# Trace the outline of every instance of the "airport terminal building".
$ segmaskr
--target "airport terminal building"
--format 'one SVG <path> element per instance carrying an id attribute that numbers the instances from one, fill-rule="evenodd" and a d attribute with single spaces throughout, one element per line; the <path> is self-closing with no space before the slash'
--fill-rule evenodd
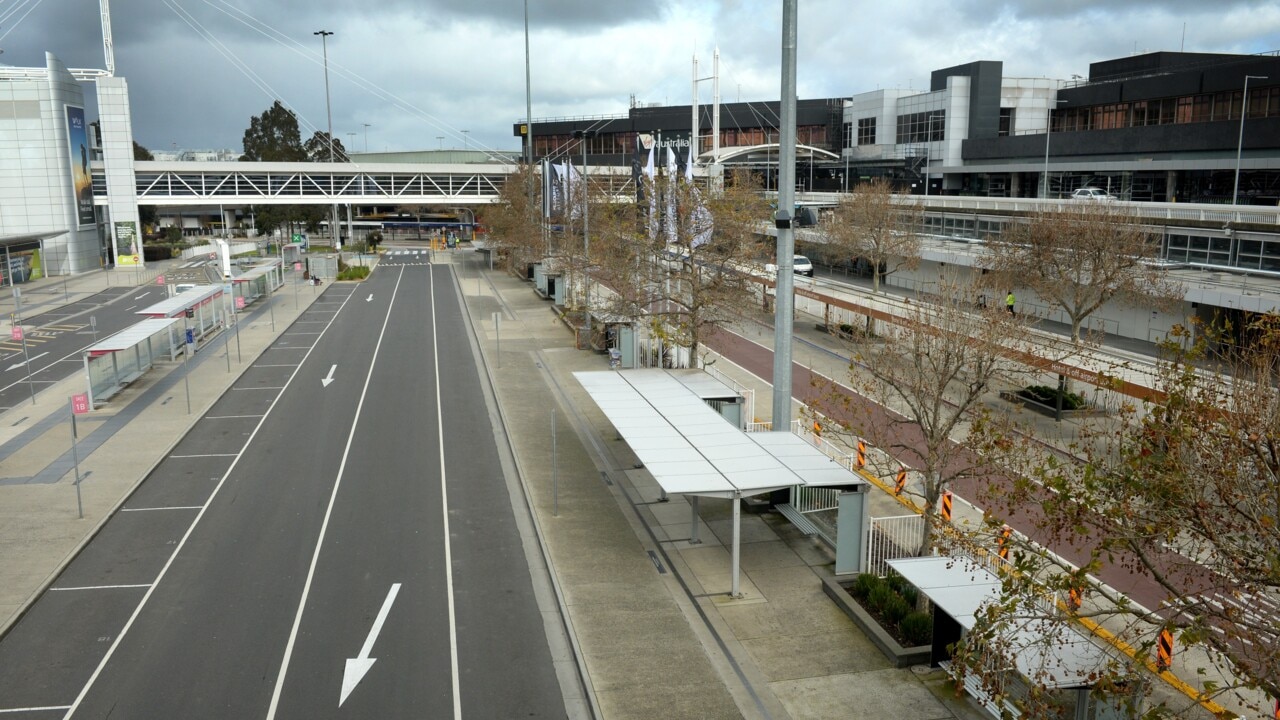
<path id="1" fill-rule="evenodd" d="M 882 89 L 847 97 L 801 100 L 797 104 L 797 184 L 800 190 L 844 190 L 863 180 L 885 177 L 918 193 L 996 197 L 1061 198 L 1082 187 L 1099 187 L 1126 201 L 1231 203 L 1237 165 L 1240 171 L 1238 203 L 1276 205 L 1280 200 L 1280 56 L 1158 52 L 1091 63 L 1088 78 L 1058 79 L 1005 77 L 1001 61 L 979 61 L 933 71 L 929 90 Z M 659 107 L 635 105 L 624 115 L 532 120 L 534 158 L 563 156 L 580 163 L 584 140 L 590 165 L 629 165 L 641 134 L 655 136 L 662 147 L 687 148 L 693 123 L 691 106 Z M 718 151 L 712 149 L 712 107 L 699 107 L 699 162 L 752 167 L 768 179 L 776 175 L 779 114 L 777 101 L 721 104 Z M 513 131 L 520 138 L 525 124 L 517 122 Z"/>

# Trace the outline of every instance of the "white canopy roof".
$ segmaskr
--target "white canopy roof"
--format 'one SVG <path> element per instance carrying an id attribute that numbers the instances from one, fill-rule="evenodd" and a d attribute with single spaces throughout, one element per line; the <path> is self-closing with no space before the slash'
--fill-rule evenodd
<path id="1" fill-rule="evenodd" d="M 173 318 L 153 318 L 141 321 L 102 340 L 88 348 L 85 352 L 92 356 L 96 356 L 128 349 L 155 335 L 164 332 L 179 321 Z"/>
<path id="2" fill-rule="evenodd" d="M 1062 631 L 1061 626 L 1041 620 L 1029 620 L 1011 629 L 1010 650 L 1015 667 L 1024 676 L 1046 684 L 1049 688 L 1079 688 L 1092 686 L 1091 675 L 1101 670 L 1106 662 L 1105 652 L 1082 634 L 1073 630 Z M 889 565 L 967 631 L 974 627 L 976 614 L 985 603 L 998 601 L 1002 582 L 998 577 L 971 559 L 952 557 L 917 557 L 887 560 Z"/>
<path id="3" fill-rule="evenodd" d="M 205 285 L 194 287 L 157 303 L 147 308 L 137 311 L 137 314 L 155 317 L 176 317 L 183 314 L 186 308 L 197 306 L 209 299 L 223 294 L 224 288 L 220 285 Z"/>
<path id="4" fill-rule="evenodd" d="M 731 424 L 686 386 L 686 382 L 661 369 L 583 372 L 573 373 L 666 493 L 730 498 L 736 495 L 749 496 L 796 485 L 855 485 L 865 482 L 792 433 L 746 433 Z M 734 394 L 727 388 L 711 397 L 724 397 Z"/>

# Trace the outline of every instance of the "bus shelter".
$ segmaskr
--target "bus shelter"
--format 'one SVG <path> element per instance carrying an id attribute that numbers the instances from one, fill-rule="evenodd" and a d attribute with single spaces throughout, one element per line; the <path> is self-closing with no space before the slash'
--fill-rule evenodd
<path id="1" fill-rule="evenodd" d="M 186 319 L 183 328 L 191 330 L 196 344 L 193 350 L 198 349 L 198 340 L 216 332 L 226 325 L 226 310 L 223 302 L 218 300 L 224 296 L 224 288 L 219 285 L 204 285 L 194 287 L 170 297 L 147 308 L 137 311 L 137 314 L 152 318 L 162 319 L 167 318 Z"/>
<path id="2" fill-rule="evenodd" d="M 141 321 L 93 345 L 84 351 L 84 363 L 87 380 L 90 408 L 95 408 L 97 403 L 105 401 L 152 368 L 157 359 L 166 355 L 172 360 L 176 358 L 184 339 L 180 333 L 179 318 L 155 318 Z"/>
<path id="3" fill-rule="evenodd" d="M 247 306 L 259 298 L 270 294 L 283 285 L 283 265 L 281 261 L 273 258 L 251 268 L 244 273 L 230 279 L 233 294 L 233 298 L 243 298 L 242 306 Z"/>
<path id="4" fill-rule="evenodd" d="M 691 542 L 697 542 L 698 497 L 720 498 L 732 501 L 733 533 L 731 548 L 731 597 L 740 598 L 741 499 L 798 486 L 826 487 L 842 491 L 837 559 L 861 557 L 866 514 L 865 495 L 868 483 L 796 435 L 788 432 L 746 433 L 701 398 L 689 380 L 660 369 L 627 370 L 573 373 L 577 380 L 596 403 L 665 494 L 691 497 Z"/>

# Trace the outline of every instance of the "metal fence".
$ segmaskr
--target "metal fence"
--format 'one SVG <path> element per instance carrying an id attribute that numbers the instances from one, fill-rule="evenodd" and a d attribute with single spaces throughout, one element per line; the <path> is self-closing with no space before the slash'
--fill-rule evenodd
<path id="1" fill-rule="evenodd" d="M 918 556 L 925 519 L 920 514 L 905 515 L 879 518 L 871 518 L 868 529 L 867 556 L 864 564 L 865 572 L 883 577 L 888 574 L 887 560 Z"/>

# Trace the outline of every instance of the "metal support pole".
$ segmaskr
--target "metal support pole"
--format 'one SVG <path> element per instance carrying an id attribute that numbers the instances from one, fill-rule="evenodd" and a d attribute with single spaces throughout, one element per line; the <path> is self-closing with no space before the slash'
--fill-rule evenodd
<path id="1" fill-rule="evenodd" d="M 741 525 L 741 491 L 735 490 L 732 498 L 733 508 L 732 567 L 731 598 L 741 598 L 740 583 L 740 547 Z M 796 0 L 787 0 L 788 3 Z"/>
<path id="2" fill-rule="evenodd" d="M 183 340 L 184 352 L 183 375 L 187 409 L 187 414 L 191 414 L 191 407 L 189 383 L 189 375 L 190 369 L 189 360 L 191 352 L 192 343 L 188 341 L 187 334 L 189 331 L 185 316 L 184 314 L 184 327 Z"/>
<path id="3" fill-rule="evenodd" d="M 552 474 L 553 496 L 553 516 L 558 516 L 558 473 L 556 431 L 556 411 L 553 407 L 551 410 L 551 458 Z"/>
<path id="4" fill-rule="evenodd" d="M 78 436 L 76 416 L 73 405 L 71 416 L 72 446 L 76 496 L 79 520 L 84 518 L 81 489 L 81 477 L 78 459 L 78 448 L 77 444 Z"/>
<path id="5" fill-rule="evenodd" d="M 496 343 L 496 352 L 495 352 L 497 368 L 501 369 L 501 355 L 500 332 L 500 313 L 496 311 L 493 315 Z"/>
<path id="6" fill-rule="evenodd" d="M 796 119 L 796 60 L 798 0 L 783 0 L 782 67 L 778 196 L 777 217 L 775 327 L 772 408 L 772 431 L 787 432 L 790 426 L 792 391 L 792 358 L 794 283 L 793 271 L 794 237 L 791 216 L 794 210 Z M 735 595 L 737 569 L 735 560 Z"/>
<path id="7" fill-rule="evenodd" d="M 24 327 L 21 339 L 29 389 L 32 405 L 36 404 L 34 393 L 34 387 L 30 362 L 29 350 Z M 13 292 L 15 303 L 15 312 L 14 325 L 22 325 L 21 291 L 14 285 Z"/>
<path id="8" fill-rule="evenodd" d="M 1248 81 L 1251 79 L 1268 79 L 1268 76 L 1256 76 L 1246 75 L 1244 79 L 1243 95 L 1242 100 L 1242 110 L 1239 128 L 1239 132 L 1235 173 L 1232 201 L 1233 206 L 1237 204 L 1241 166 L 1242 144 L 1245 119 L 1247 115 L 1248 105 Z"/>
<path id="9" fill-rule="evenodd" d="M 695 495 L 690 497 L 691 515 L 691 531 L 690 544 L 702 544 L 699 535 L 699 522 L 700 518 L 699 507 L 699 496 Z"/>

